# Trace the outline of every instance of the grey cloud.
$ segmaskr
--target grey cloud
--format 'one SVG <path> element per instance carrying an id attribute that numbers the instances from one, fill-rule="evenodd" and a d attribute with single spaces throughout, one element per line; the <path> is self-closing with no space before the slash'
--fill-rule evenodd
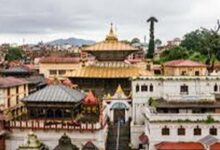
<path id="1" fill-rule="evenodd" d="M 26 0 L 3 0 L 0 4 L 0 34 L 46 34 L 75 32 L 79 33 L 81 31 L 95 34 L 96 31 L 102 31 L 107 28 L 104 25 L 114 22 L 124 35 L 122 36 L 125 38 L 129 38 L 132 36 L 143 36 L 144 34 L 148 34 L 146 19 L 152 15 L 156 16 L 159 20 L 157 27 L 157 34 L 163 39 L 167 39 L 171 37 L 182 35 L 185 32 L 196 26 L 200 26 L 210 24 L 210 20 L 212 20 L 220 14 L 220 10 L 216 7 L 216 13 L 210 17 L 206 16 L 205 20 L 200 16 L 193 14 L 197 5 L 206 5 L 207 1 L 205 0 L 82 0 L 78 1 L 72 0 L 40 0 L 36 1 Z M 217 3 L 219 0 L 210 0 L 210 2 Z M 208 10 L 200 10 L 204 12 Z"/>

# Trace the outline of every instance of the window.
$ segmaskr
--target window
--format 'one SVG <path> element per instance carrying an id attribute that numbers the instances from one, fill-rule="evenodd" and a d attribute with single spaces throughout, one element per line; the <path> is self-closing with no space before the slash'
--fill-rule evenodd
<path id="1" fill-rule="evenodd" d="M 153 92 L 153 86 L 154 85 L 150 84 L 150 92 Z"/>
<path id="2" fill-rule="evenodd" d="M 200 72 L 199 71 L 195 71 L 195 76 L 199 76 L 200 74 Z"/>
<path id="3" fill-rule="evenodd" d="M 179 129 L 178 127 L 177 133 L 178 132 L 177 134 L 181 136 L 185 135 L 185 127 L 184 129 L 181 125 Z"/>
<path id="4" fill-rule="evenodd" d="M 19 102 L 19 88 L 20 87 L 16 86 L 16 104 L 20 103 Z"/>
<path id="5" fill-rule="evenodd" d="M 197 126 L 198 127 L 194 128 L 194 135 L 197 136 L 201 135 L 201 128 L 200 128 Z"/>
<path id="6" fill-rule="evenodd" d="M 180 94 L 188 95 L 188 86 L 184 84 L 185 85 L 180 86 Z"/>
<path id="7" fill-rule="evenodd" d="M 215 135 L 213 136 L 217 135 L 217 128 L 215 128 L 214 125 L 211 129 L 210 127 L 209 133 L 210 131 L 210 135 Z"/>
<path id="8" fill-rule="evenodd" d="M 136 92 L 139 92 L 140 88 L 140 87 L 137 83 L 136 88 Z"/>
<path id="9" fill-rule="evenodd" d="M 67 72 L 64 70 L 59 70 L 58 73 L 59 71 L 59 75 L 63 75 Z"/>
<path id="10" fill-rule="evenodd" d="M 7 88 L 7 97 L 8 107 L 12 106 L 11 105 L 10 100 L 10 88 Z"/>
<path id="11" fill-rule="evenodd" d="M 182 71 L 181 74 L 183 76 L 187 75 L 186 74 L 186 71 Z"/>
<path id="12" fill-rule="evenodd" d="M 170 130 L 169 127 L 168 129 L 166 125 L 163 129 L 162 127 L 161 134 L 164 135 L 169 135 L 170 134 Z"/>
<path id="13" fill-rule="evenodd" d="M 56 75 L 57 73 L 57 71 L 55 70 L 49 70 L 50 75 Z"/>
<path id="14" fill-rule="evenodd" d="M 142 93 L 144 91 L 148 91 L 148 86 L 146 85 L 142 85 L 141 88 Z"/>
<path id="15" fill-rule="evenodd" d="M 218 85 L 216 83 L 214 86 L 214 92 L 217 92 L 218 90 Z"/>

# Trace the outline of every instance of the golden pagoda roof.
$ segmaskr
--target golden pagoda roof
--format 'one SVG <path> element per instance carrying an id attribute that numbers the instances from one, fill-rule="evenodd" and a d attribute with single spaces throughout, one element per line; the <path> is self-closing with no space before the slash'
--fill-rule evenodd
<path id="1" fill-rule="evenodd" d="M 139 49 L 132 46 L 126 43 L 119 41 L 116 34 L 115 34 L 111 24 L 110 30 L 108 35 L 106 37 L 104 41 L 99 42 L 87 47 L 83 48 L 82 51 L 138 51 Z"/>
<path id="2" fill-rule="evenodd" d="M 128 98 L 125 94 L 120 84 L 119 84 L 116 90 L 116 91 L 112 97 L 112 99 L 127 99 Z"/>
<path id="3" fill-rule="evenodd" d="M 93 65 L 82 67 L 77 70 L 71 71 L 72 72 L 67 72 L 66 75 L 68 77 L 72 77 L 89 78 L 128 78 L 138 76 L 143 76 L 152 75 L 152 73 L 143 68 L 139 68 L 139 67 L 128 64 L 127 64 L 124 62 L 118 62 L 111 61 L 107 62 L 98 62 Z"/>

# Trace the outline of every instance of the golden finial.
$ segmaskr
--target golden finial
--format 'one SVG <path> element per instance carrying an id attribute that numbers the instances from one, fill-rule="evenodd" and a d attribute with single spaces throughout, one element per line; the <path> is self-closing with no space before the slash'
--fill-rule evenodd
<path id="1" fill-rule="evenodd" d="M 123 92 L 121 85 L 119 84 L 116 90 L 116 93 L 119 94 L 124 94 L 124 90 Z"/>
<path id="2" fill-rule="evenodd" d="M 113 23 L 110 23 L 110 29 L 109 33 L 106 37 L 106 41 L 118 41 L 118 39 L 116 35 L 114 33 L 113 27 Z"/>

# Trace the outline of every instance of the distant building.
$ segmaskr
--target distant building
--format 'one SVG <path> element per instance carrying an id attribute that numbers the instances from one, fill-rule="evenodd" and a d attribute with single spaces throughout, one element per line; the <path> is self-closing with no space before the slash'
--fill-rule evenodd
<path id="1" fill-rule="evenodd" d="M 189 60 L 175 60 L 166 62 L 162 65 L 163 67 L 163 74 L 166 76 L 198 76 L 203 76 L 207 75 L 208 72 L 207 71 L 206 65 L 201 63 Z"/>

